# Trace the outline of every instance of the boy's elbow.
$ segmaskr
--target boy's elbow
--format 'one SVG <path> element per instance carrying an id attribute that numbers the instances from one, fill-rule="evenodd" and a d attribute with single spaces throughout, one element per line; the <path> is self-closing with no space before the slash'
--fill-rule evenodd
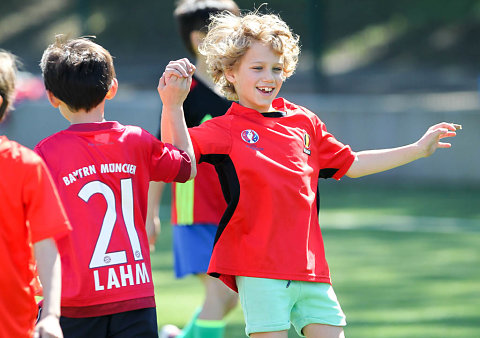
<path id="1" fill-rule="evenodd" d="M 357 178 L 361 177 L 365 175 L 360 169 L 361 169 L 361 166 L 359 164 L 359 158 L 357 154 L 355 157 L 355 158 L 347 172 L 344 175 L 350 178 Z"/>

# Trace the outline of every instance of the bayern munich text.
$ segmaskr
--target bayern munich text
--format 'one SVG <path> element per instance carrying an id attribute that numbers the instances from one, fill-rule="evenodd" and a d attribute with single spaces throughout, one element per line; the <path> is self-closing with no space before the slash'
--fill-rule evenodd
<path id="1" fill-rule="evenodd" d="M 100 165 L 100 173 L 120 173 L 135 174 L 136 170 L 136 165 L 125 163 L 106 163 Z M 73 183 L 79 179 L 92 175 L 97 173 L 97 169 L 95 165 L 88 165 L 90 166 L 85 166 L 74 171 L 65 176 L 62 177 L 65 184 L 67 186 Z"/>

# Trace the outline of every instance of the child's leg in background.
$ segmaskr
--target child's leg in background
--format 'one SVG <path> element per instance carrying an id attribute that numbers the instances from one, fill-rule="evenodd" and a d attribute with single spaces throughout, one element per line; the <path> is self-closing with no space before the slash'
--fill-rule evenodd
<path id="1" fill-rule="evenodd" d="M 198 310 L 190 322 L 182 331 L 182 334 L 178 337 L 193 338 L 219 338 L 223 337 L 225 329 L 225 323 L 224 318 L 236 305 L 238 301 L 238 297 L 236 293 L 223 284 L 219 279 L 203 274 L 198 276 L 204 285 L 206 297 L 202 308 Z"/>

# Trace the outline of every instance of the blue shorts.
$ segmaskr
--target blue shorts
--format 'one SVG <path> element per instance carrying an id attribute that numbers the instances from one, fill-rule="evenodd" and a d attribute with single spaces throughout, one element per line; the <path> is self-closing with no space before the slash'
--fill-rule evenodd
<path id="1" fill-rule="evenodd" d="M 304 337 L 302 330 L 308 324 L 322 324 L 334 326 L 346 326 L 345 316 L 338 302 L 337 298 L 331 285 L 326 283 L 269 279 L 237 276 L 236 280 L 246 324 L 245 332 L 248 336 L 252 333 L 280 331 L 288 330 L 292 323 L 299 336 Z"/>
<path id="2" fill-rule="evenodd" d="M 203 274 L 207 272 L 212 252 L 215 237 L 218 226 L 216 225 L 204 224 L 199 224 L 195 225 L 179 225 L 173 226 L 173 237 L 174 265 L 175 275 L 178 279 L 190 274 Z"/>

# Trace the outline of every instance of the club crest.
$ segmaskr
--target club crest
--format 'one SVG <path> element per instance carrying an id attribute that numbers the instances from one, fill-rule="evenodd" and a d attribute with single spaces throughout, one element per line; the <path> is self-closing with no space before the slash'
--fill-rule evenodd
<path id="1" fill-rule="evenodd" d="M 249 129 L 241 132 L 241 137 L 243 141 L 249 144 L 253 144 L 258 142 L 259 138 L 259 136 L 254 130 L 250 129 Z"/>
<path id="2" fill-rule="evenodd" d="M 311 143 L 311 139 L 309 134 L 305 132 L 303 136 L 304 146 L 303 152 L 308 155 L 312 154 L 311 153 L 310 147 Z"/>

